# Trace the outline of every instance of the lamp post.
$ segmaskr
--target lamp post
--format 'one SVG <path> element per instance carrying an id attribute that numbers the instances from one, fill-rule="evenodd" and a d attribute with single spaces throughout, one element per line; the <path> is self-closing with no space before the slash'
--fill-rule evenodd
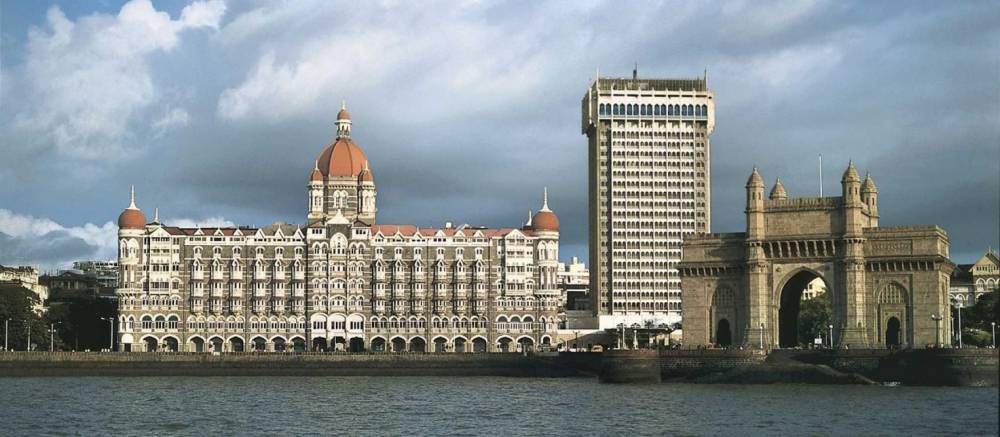
<path id="1" fill-rule="evenodd" d="M 996 350 L 996 338 L 995 334 L 996 322 L 991 322 L 992 347 Z"/>
<path id="2" fill-rule="evenodd" d="M 624 329 L 625 325 L 622 323 L 617 324 L 618 330 L 618 349 L 622 349 L 625 347 L 623 346 L 624 340 Z"/>
<path id="3" fill-rule="evenodd" d="M 578 343 L 579 331 L 574 331 L 574 335 L 573 352 L 577 352 L 578 350 Z"/>
<path id="4" fill-rule="evenodd" d="M 961 314 L 961 310 L 963 306 L 963 301 L 957 301 L 956 305 L 958 317 L 957 322 L 958 320 L 958 339 L 959 349 L 963 348 L 962 329 Z"/>
<path id="5" fill-rule="evenodd" d="M 31 327 L 30 322 L 27 322 L 27 346 L 26 348 L 30 353 L 31 349 Z"/>
<path id="6" fill-rule="evenodd" d="M 54 352 L 54 333 L 55 331 L 54 326 L 58 323 L 51 323 L 49 333 L 50 331 L 50 352 Z"/>
<path id="7" fill-rule="evenodd" d="M 762 322 L 760 325 L 760 340 L 759 338 L 760 349 L 764 350 L 764 325 Z"/>
<path id="8" fill-rule="evenodd" d="M 829 333 L 829 345 L 830 349 L 834 349 L 833 332 L 833 325 L 829 323 L 828 327 Z"/>
<path id="9" fill-rule="evenodd" d="M 112 317 L 103 317 L 100 319 L 107 321 L 109 321 L 110 326 L 109 347 L 109 352 L 113 352 L 114 332 L 114 318 Z"/>
<path id="10" fill-rule="evenodd" d="M 935 321 L 935 348 L 940 347 L 940 322 L 943 318 L 943 316 L 936 314 L 931 314 L 931 319 Z"/>
<path id="11" fill-rule="evenodd" d="M 5 332 L 4 341 L 4 351 L 8 351 L 8 337 L 9 319 L 5 319 L 5 325 L 4 334 Z"/>

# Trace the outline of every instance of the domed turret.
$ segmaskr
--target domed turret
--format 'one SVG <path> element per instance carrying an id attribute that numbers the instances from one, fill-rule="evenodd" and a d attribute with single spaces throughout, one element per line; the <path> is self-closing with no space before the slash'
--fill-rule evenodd
<path id="1" fill-rule="evenodd" d="M 559 220 L 556 214 L 548 207 L 547 200 L 547 188 L 545 188 L 543 196 L 543 207 L 532 217 L 530 225 L 534 231 L 544 231 L 559 232 Z"/>
<path id="2" fill-rule="evenodd" d="M 320 172 L 318 164 L 318 161 L 319 160 L 315 161 L 314 168 L 310 176 L 310 182 L 322 182 L 324 177 L 322 173 L 323 172 Z"/>
<path id="3" fill-rule="evenodd" d="M 351 121 L 345 107 L 337 115 L 337 137 L 334 142 L 322 150 L 317 160 L 317 168 L 323 177 L 358 177 L 365 170 L 368 160 L 361 148 L 354 143 L 350 135 L 350 129 Z"/>
<path id="4" fill-rule="evenodd" d="M 130 205 L 119 215 L 118 222 L 118 227 L 121 229 L 130 229 L 141 230 L 145 229 L 146 221 L 145 217 L 135 204 L 134 186 L 130 188 Z"/>
<path id="5" fill-rule="evenodd" d="M 842 178 L 842 182 L 860 182 L 860 177 L 853 163 L 853 160 L 851 160 L 848 167 L 845 171 Z"/>
<path id="6" fill-rule="evenodd" d="M 776 181 L 768 197 L 772 200 L 784 200 L 788 198 L 787 193 L 780 180 L 780 178 L 776 178 Z"/>
<path id="7" fill-rule="evenodd" d="M 752 172 L 746 184 L 746 188 L 755 187 L 764 187 L 764 182 L 756 167 L 753 167 Z"/>
<path id="8" fill-rule="evenodd" d="M 866 173 L 866 177 L 863 183 L 861 191 L 862 194 L 869 194 L 878 192 L 877 188 L 872 178 L 869 173 Z"/>

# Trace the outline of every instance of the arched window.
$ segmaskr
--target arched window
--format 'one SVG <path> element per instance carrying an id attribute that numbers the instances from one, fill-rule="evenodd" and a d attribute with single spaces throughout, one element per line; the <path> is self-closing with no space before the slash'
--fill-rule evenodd
<path id="1" fill-rule="evenodd" d="M 640 115 L 646 115 L 646 105 L 641 105 L 640 108 Z"/>
<path id="2" fill-rule="evenodd" d="M 658 116 L 660 115 L 660 105 L 654 105 L 653 110 L 653 115 Z"/>
<path id="3" fill-rule="evenodd" d="M 626 115 L 631 115 L 633 114 L 633 110 L 632 105 L 626 105 Z"/>
<path id="4" fill-rule="evenodd" d="M 153 319 L 149 316 L 143 316 L 142 319 L 142 329 L 147 330 L 152 329 Z"/>
<path id="5" fill-rule="evenodd" d="M 670 105 L 669 107 L 668 105 L 668 115 L 673 116 L 674 114 L 674 105 Z"/>

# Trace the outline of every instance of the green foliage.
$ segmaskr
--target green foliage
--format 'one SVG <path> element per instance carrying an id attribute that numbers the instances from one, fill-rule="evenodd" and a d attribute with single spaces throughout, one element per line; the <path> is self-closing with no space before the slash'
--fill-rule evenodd
<path id="1" fill-rule="evenodd" d="M 62 301 L 51 305 L 48 316 L 49 321 L 57 323 L 57 334 L 61 339 L 67 350 L 101 350 L 109 347 L 111 325 L 101 318 L 116 317 L 116 307 L 114 303 L 108 300 L 90 297 Z"/>
<path id="2" fill-rule="evenodd" d="M 39 315 L 34 312 L 33 307 L 39 303 L 37 295 L 29 289 L 15 285 L 0 285 L 0 323 L 6 322 L 9 347 L 13 350 L 26 350 L 30 327 L 31 342 L 35 345 L 35 349 L 48 349 L 49 345 L 48 327 Z M 0 343 L 1 348 L 4 343 Z"/>
<path id="3" fill-rule="evenodd" d="M 1000 318 L 997 311 L 997 298 L 998 292 L 991 292 L 981 296 L 972 307 L 962 309 L 963 327 L 968 327 L 975 328 L 989 332 L 991 328 L 991 321 L 1000 325 Z"/>
<path id="4" fill-rule="evenodd" d="M 798 340 L 799 344 L 806 345 L 812 344 L 815 338 L 820 336 L 827 337 L 828 327 L 832 317 L 832 311 L 829 299 L 826 293 L 822 293 L 808 300 L 802 300 L 800 304 L 798 336 Z"/>
<path id="5" fill-rule="evenodd" d="M 992 344 L 991 332 L 973 328 L 963 328 L 962 337 L 964 345 L 967 346 L 972 345 L 982 347 L 986 347 Z"/>

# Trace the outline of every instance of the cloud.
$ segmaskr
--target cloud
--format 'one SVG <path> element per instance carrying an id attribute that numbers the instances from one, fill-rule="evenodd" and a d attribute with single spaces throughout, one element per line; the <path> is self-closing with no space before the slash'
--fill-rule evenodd
<path id="1" fill-rule="evenodd" d="M 109 159 L 139 147 L 133 125 L 144 119 L 146 110 L 158 102 L 161 95 L 149 66 L 149 56 L 158 53 L 169 52 L 177 46 L 181 32 L 194 28 L 217 28 L 226 6 L 220 1 L 196 2 L 184 8 L 180 20 L 172 20 L 167 13 L 155 10 L 149 0 L 134 0 L 123 5 L 117 16 L 97 14 L 70 21 L 57 5 L 48 10 L 45 28 L 32 28 L 28 35 L 22 75 L 19 79 L 24 85 L 28 102 L 16 116 L 14 125 L 34 139 L 31 145 L 36 148 L 54 147 L 58 153 L 75 158 L 94 159 Z"/>
<path id="2" fill-rule="evenodd" d="M 222 217 L 218 216 L 195 220 L 187 218 L 167 219 L 163 221 L 164 225 L 185 228 L 195 228 L 200 227 L 205 228 L 228 227 L 232 227 L 236 226 L 235 223 Z"/>
<path id="3" fill-rule="evenodd" d="M 159 119 L 155 121 L 152 125 L 153 128 L 161 132 L 188 125 L 190 117 L 187 111 L 179 108 L 173 108 Z"/>
<path id="4" fill-rule="evenodd" d="M 46 269 L 66 268 L 74 261 L 82 259 L 112 259 L 117 255 L 117 226 L 110 221 L 100 225 L 89 223 L 82 226 L 64 226 L 50 219 L 18 214 L 6 209 L 0 209 L 0 252 L 0 258 L 4 263 L 17 264 L 39 265 Z"/>

